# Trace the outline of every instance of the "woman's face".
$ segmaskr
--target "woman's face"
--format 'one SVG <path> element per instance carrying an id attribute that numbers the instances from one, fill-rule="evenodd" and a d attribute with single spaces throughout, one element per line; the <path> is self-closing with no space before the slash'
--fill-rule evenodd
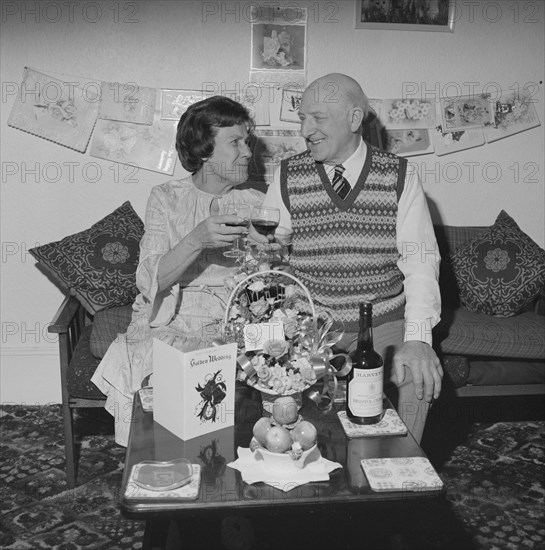
<path id="1" fill-rule="evenodd" d="M 248 165 L 251 153 L 248 143 L 249 138 L 247 128 L 243 125 L 237 125 L 233 126 L 217 128 L 215 139 L 214 152 L 204 163 L 202 169 L 202 179 L 205 184 L 218 184 L 233 186 L 239 185 L 245 182 L 248 177 Z"/>

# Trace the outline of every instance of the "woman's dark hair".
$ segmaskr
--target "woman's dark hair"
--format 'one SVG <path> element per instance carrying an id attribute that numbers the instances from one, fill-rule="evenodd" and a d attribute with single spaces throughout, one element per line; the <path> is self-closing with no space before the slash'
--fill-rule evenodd
<path id="1" fill-rule="evenodd" d="M 176 149 L 183 167 L 192 174 L 201 169 L 203 162 L 213 154 L 216 134 L 214 127 L 228 127 L 245 123 L 249 128 L 249 133 L 253 129 L 254 123 L 247 109 L 239 103 L 226 97 L 220 96 L 213 96 L 193 104 L 184 112 L 177 126 L 176 141 Z"/>

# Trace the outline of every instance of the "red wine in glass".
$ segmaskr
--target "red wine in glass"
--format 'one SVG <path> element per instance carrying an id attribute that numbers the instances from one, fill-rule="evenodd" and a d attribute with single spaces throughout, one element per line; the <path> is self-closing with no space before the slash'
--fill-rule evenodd
<path id="1" fill-rule="evenodd" d="M 234 227 L 241 226 L 248 226 L 251 211 L 251 207 L 249 205 L 242 203 L 236 203 L 225 206 L 224 213 L 238 216 L 242 220 L 232 223 L 225 223 L 226 226 Z M 231 248 L 223 253 L 226 257 L 242 258 L 245 254 L 245 251 L 242 240 L 240 237 L 235 240 Z"/>
<path id="2" fill-rule="evenodd" d="M 252 224 L 256 231 L 262 235 L 266 236 L 274 234 L 275 231 L 279 224 L 279 222 L 268 220 L 261 219 L 257 218 L 258 219 L 252 219 Z"/>
<path id="3" fill-rule="evenodd" d="M 280 213 L 279 209 L 272 207 L 260 206 L 252 208 L 251 219 L 251 223 L 258 233 L 267 236 L 272 235 L 278 226 L 280 221 Z"/>
<path id="4" fill-rule="evenodd" d="M 274 247 L 279 245 L 274 244 L 274 239 L 271 240 L 271 236 L 273 236 L 275 231 L 279 224 L 280 220 L 280 212 L 278 208 L 263 206 L 252 208 L 251 219 L 252 225 L 258 233 L 269 238 L 269 245 L 263 245 L 266 250 L 266 257 L 269 264 L 272 262 L 271 252 Z"/>

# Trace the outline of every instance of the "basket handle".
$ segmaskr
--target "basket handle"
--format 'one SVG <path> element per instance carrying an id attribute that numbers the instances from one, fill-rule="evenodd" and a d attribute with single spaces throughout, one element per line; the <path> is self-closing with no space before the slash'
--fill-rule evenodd
<path id="1" fill-rule="evenodd" d="M 316 312 L 312 298 L 306 286 L 294 276 L 286 272 L 281 272 L 273 270 L 266 270 L 253 273 L 247 276 L 237 284 L 231 293 L 228 300 L 225 312 L 224 321 L 225 326 L 228 322 L 228 318 L 232 303 L 240 288 L 249 280 L 257 276 L 269 274 L 281 275 L 291 279 L 301 287 L 305 294 L 309 302 L 311 309 L 314 324 L 317 322 Z"/>

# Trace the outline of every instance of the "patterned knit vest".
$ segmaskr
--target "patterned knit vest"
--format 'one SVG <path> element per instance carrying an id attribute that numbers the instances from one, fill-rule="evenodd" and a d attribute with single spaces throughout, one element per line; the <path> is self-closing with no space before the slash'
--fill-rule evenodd
<path id="1" fill-rule="evenodd" d="M 389 321 L 403 318 L 405 298 L 403 290 L 403 276 L 397 265 L 399 254 L 396 244 L 396 222 L 398 201 L 403 189 L 406 169 L 406 160 L 373 147 L 367 144 L 367 157 L 357 183 L 343 201 L 333 189 L 322 164 L 315 162 L 309 151 L 282 161 L 281 176 L 283 199 L 291 215 L 293 234 L 290 262 L 295 274 L 308 289 L 318 311 L 329 310 L 337 322 L 341 322 L 346 332 L 358 332 L 360 301 L 373 302 L 374 327 Z"/>

